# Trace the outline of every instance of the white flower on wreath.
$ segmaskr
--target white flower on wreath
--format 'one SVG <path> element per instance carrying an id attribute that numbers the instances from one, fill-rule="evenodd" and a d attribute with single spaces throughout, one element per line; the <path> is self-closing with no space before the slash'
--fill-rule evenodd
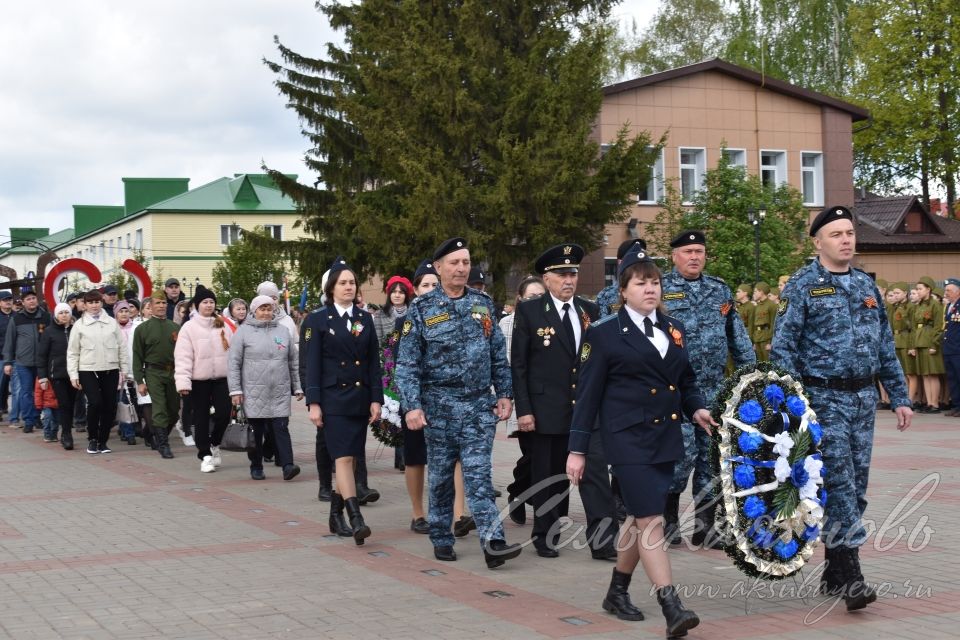
<path id="1" fill-rule="evenodd" d="M 808 499 L 816 499 L 817 495 L 818 485 L 822 483 L 821 473 L 823 465 L 823 461 L 811 456 L 807 456 L 804 461 L 804 469 L 809 475 L 808 481 L 799 489 L 799 496 L 801 500 Z"/>
<path id="2" fill-rule="evenodd" d="M 775 463 L 774 473 L 778 483 L 784 483 L 790 476 L 792 471 L 791 466 L 785 456 L 779 456 Z"/>
<path id="3" fill-rule="evenodd" d="M 779 456 L 785 457 L 788 456 L 795 443 L 788 432 L 782 432 L 775 435 L 773 439 L 774 446 L 773 451 Z"/>

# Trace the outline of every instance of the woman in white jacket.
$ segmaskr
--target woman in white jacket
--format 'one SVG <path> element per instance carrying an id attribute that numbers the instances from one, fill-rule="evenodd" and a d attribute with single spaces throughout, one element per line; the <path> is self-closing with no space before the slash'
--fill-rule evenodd
<path id="1" fill-rule="evenodd" d="M 193 421 L 192 430 L 196 444 L 201 472 L 207 473 L 215 471 L 222 461 L 219 446 L 229 420 L 231 405 L 227 382 L 228 362 L 228 353 L 233 332 L 225 323 L 223 317 L 215 313 L 216 299 L 214 292 L 199 284 L 191 303 L 198 313 L 182 325 L 175 347 L 175 382 L 177 390 L 182 396 L 187 396 Z M 214 425 L 212 433 L 210 427 L 210 406 L 214 408 Z"/>
<path id="2" fill-rule="evenodd" d="M 130 369 L 126 343 L 117 322 L 102 309 L 102 294 L 97 289 L 84 293 L 85 313 L 73 326 L 68 344 L 67 361 L 68 374 L 75 389 L 82 389 L 87 399 L 88 454 L 111 453 L 107 443 L 116 413 L 117 395 L 123 372 Z"/>

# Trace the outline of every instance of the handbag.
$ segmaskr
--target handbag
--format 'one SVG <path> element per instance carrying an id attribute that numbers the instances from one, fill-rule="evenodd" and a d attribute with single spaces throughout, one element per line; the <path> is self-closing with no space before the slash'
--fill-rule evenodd
<path id="1" fill-rule="evenodd" d="M 126 389 L 123 389 L 119 396 L 116 412 L 116 422 L 136 425 L 140 422 L 139 417 L 134 406 L 131 402 Z"/>
<path id="2" fill-rule="evenodd" d="M 248 423 L 243 412 L 242 406 L 238 406 L 235 417 L 226 428 L 220 446 L 222 450 L 238 452 L 250 452 L 254 451 L 256 447 L 254 431 L 252 426 Z"/>

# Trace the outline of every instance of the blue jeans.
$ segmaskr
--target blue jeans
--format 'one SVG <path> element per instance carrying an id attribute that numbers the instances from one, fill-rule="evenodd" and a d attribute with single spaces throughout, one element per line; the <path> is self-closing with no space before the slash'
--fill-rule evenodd
<path id="1" fill-rule="evenodd" d="M 43 434 L 45 438 L 56 439 L 59 428 L 56 412 L 52 409 L 48 408 L 44 408 L 41 413 L 41 423 L 43 427 Z"/>
<path id="2" fill-rule="evenodd" d="M 11 371 L 10 380 L 9 416 L 8 417 L 10 423 L 20 419 L 21 414 L 20 409 L 20 399 L 19 394 L 20 386 L 20 382 L 14 371 Z"/>
<path id="3" fill-rule="evenodd" d="M 19 405 L 20 415 L 23 420 L 25 429 L 31 429 L 37 426 L 39 421 L 39 414 L 34 405 L 33 396 L 34 384 L 36 377 L 36 367 L 24 366 L 17 364 L 14 367 L 14 375 L 19 383 Z"/>

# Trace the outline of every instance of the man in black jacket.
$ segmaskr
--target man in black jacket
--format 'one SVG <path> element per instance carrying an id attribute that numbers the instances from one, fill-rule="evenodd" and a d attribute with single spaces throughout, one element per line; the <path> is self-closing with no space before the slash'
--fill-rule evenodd
<path id="1" fill-rule="evenodd" d="M 22 310 L 16 313 L 10 321 L 5 337 L 3 353 L 5 375 L 17 375 L 20 386 L 20 409 L 24 424 L 24 433 L 30 433 L 39 421 L 39 413 L 34 405 L 33 393 L 37 370 L 37 360 L 39 339 L 44 329 L 50 325 L 50 315 L 40 307 L 37 295 L 33 290 L 23 290 L 21 296 L 23 306 Z"/>
<path id="2" fill-rule="evenodd" d="M 579 265 L 585 251 L 576 244 L 563 244 L 548 249 L 536 261 L 536 271 L 542 275 L 548 293 L 537 299 L 521 302 L 516 309 L 511 348 L 511 364 L 519 431 L 531 433 L 531 487 L 537 491 L 532 500 L 535 510 L 532 539 L 539 556 L 550 558 L 557 557 L 558 519 L 567 514 L 569 484 L 565 473 L 568 439 L 575 399 L 580 345 L 590 323 L 599 317 L 599 309 L 596 304 L 575 295 Z M 580 491 L 588 521 L 587 535 L 594 559 L 616 559 L 613 539 L 617 529 L 608 474 L 598 438 L 594 438 L 588 457 L 586 473 L 580 485 Z"/>
<path id="3" fill-rule="evenodd" d="M 0 353 L 4 343 L 7 330 L 10 322 L 13 316 L 13 296 L 11 292 L 5 290 L 0 292 Z M 0 367 L 0 418 L 9 411 L 8 401 L 10 388 L 10 376 L 3 372 Z"/>

